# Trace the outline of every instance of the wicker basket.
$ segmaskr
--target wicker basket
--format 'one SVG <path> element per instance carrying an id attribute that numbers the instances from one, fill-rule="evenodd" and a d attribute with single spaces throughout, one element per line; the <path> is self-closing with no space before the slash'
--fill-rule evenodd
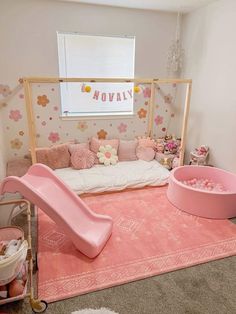
<path id="1" fill-rule="evenodd" d="M 1 261 L 0 262 L 0 286 L 7 284 L 13 280 L 19 273 L 20 272 L 25 261 L 27 256 L 28 244 L 26 240 L 24 240 L 24 233 L 22 229 L 18 227 L 9 226 L 9 227 L 0 228 L 0 241 L 8 241 L 21 238 L 23 241 L 19 249 L 16 253 L 9 257 Z"/>

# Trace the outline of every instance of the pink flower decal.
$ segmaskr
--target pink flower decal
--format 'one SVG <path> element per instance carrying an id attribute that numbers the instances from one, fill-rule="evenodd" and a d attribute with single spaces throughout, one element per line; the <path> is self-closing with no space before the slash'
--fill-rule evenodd
<path id="1" fill-rule="evenodd" d="M 147 87 L 143 90 L 143 94 L 144 98 L 150 98 L 151 94 L 151 89 L 148 87 Z"/>
<path id="2" fill-rule="evenodd" d="M 118 129 L 120 133 L 125 133 L 127 130 L 127 124 L 121 123 L 120 124 L 117 128 Z"/>
<path id="3" fill-rule="evenodd" d="M 165 118 L 161 117 L 163 116 L 157 115 L 154 121 L 155 121 L 155 123 L 157 126 L 163 123 L 163 119 Z"/>
<path id="4" fill-rule="evenodd" d="M 56 132 L 50 132 L 49 136 L 48 137 L 49 140 L 53 143 L 55 143 L 60 140 L 59 134 Z"/>
<path id="5" fill-rule="evenodd" d="M 9 115 L 10 116 L 8 117 L 16 122 L 22 118 L 22 116 L 19 110 L 11 110 Z"/>
<path id="6" fill-rule="evenodd" d="M 4 97 L 6 97 L 11 94 L 11 91 L 9 86 L 7 85 L 2 85 L 1 83 L 0 88 L 0 94 Z"/>

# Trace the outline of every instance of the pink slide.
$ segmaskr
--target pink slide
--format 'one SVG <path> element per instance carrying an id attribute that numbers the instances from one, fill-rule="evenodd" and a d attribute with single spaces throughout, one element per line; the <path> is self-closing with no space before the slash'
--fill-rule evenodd
<path id="1" fill-rule="evenodd" d="M 13 193 L 18 192 L 31 202 L 44 211 L 50 218 L 54 220 L 56 224 L 62 228 L 64 232 L 68 235 L 78 250 L 89 257 L 92 258 L 96 257 L 101 251 L 111 235 L 113 223 L 111 217 L 94 213 L 71 189 L 64 184 L 62 180 L 55 176 L 53 171 L 45 165 L 39 164 L 34 164 L 23 177 L 10 176 L 4 179 L 0 186 L 0 195 L 8 192 Z"/>

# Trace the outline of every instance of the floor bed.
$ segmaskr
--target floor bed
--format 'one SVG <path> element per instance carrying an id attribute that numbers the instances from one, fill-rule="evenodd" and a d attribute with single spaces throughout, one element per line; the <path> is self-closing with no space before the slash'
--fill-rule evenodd
<path id="1" fill-rule="evenodd" d="M 120 162 L 113 166 L 97 165 L 89 169 L 77 170 L 70 168 L 59 169 L 55 170 L 56 175 L 60 178 L 73 190 L 78 194 L 89 193 L 93 193 L 122 190 L 128 188 L 140 188 L 146 186 L 161 186 L 167 183 L 169 176 L 169 171 L 166 169 L 155 160 L 148 162 L 140 160 L 134 161 Z"/>

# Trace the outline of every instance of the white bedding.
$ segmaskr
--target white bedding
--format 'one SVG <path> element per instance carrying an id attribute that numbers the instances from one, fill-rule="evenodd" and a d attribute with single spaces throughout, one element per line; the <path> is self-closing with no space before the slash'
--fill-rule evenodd
<path id="1" fill-rule="evenodd" d="M 77 170 L 71 168 L 55 169 L 55 174 L 60 178 L 73 190 L 78 194 L 87 193 L 92 193 L 109 191 L 122 190 L 126 188 L 135 188 L 147 186 L 160 186 L 166 184 L 169 176 L 169 171 L 166 169 L 155 160 L 148 162 L 140 160 L 135 161 L 119 162 L 115 165 L 111 166 L 97 165 L 89 169 Z"/>

